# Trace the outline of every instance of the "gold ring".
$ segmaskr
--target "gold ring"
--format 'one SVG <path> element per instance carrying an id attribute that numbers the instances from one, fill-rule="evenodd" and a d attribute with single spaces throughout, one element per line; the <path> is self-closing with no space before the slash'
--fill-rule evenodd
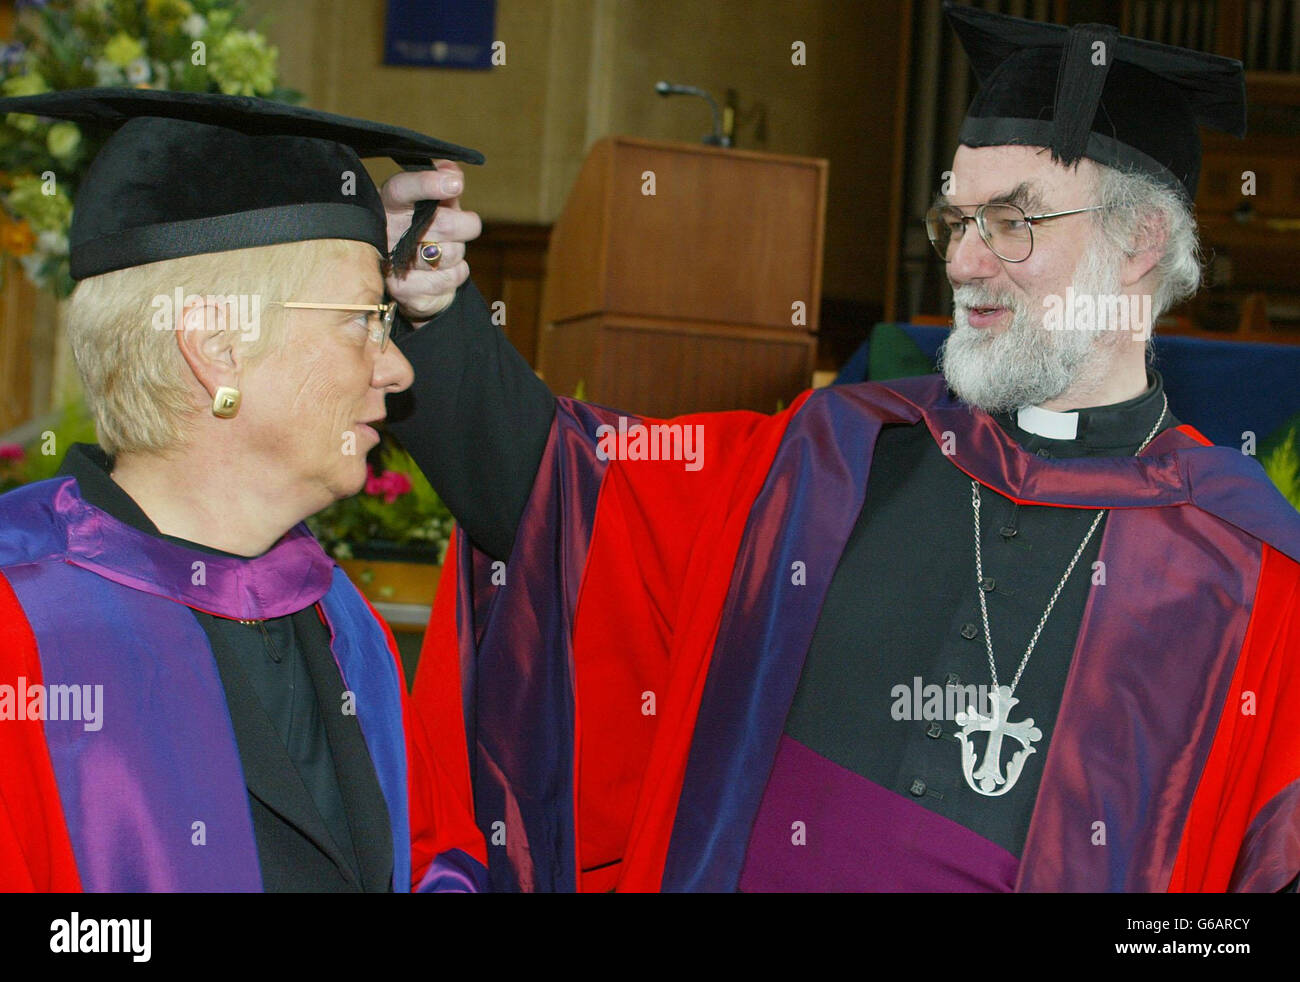
<path id="1" fill-rule="evenodd" d="M 420 257 L 434 269 L 438 268 L 443 256 L 443 251 L 441 245 L 435 241 L 421 241 L 419 249 Z"/>

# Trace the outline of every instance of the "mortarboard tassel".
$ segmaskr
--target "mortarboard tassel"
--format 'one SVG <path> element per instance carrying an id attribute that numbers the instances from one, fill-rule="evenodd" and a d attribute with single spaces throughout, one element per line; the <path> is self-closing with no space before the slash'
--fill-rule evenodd
<path id="1" fill-rule="evenodd" d="M 388 259 L 391 271 L 399 274 L 407 272 L 414 263 L 419 243 L 432 222 L 439 204 L 438 199 L 415 202 L 413 210 L 412 223 L 393 248 Z"/>
<path id="2" fill-rule="evenodd" d="M 1074 164 L 1084 156 L 1103 89 L 1117 50 L 1118 31 L 1114 27 L 1097 24 L 1083 24 L 1071 27 L 1063 49 L 1057 80 L 1054 108 L 1054 122 L 1051 149 L 1053 159 L 1067 166 Z"/>

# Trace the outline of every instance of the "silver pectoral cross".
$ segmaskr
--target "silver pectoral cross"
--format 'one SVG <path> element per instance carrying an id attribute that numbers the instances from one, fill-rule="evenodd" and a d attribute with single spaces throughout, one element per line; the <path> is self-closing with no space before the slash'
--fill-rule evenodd
<path id="1" fill-rule="evenodd" d="M 970 706 L 967 712 L 957 712 L 955 720 L 963 729 L 955 737 L 961 743 L 963 772 L 968 785 L 977 792 L 986 796 L 1002 796 L 1014 786 L 1028 757 L 1037 751 L 1033 744 L 1042 737 L 1042 732 L 1035 726 L 1032 718 L 1015 723 L 1008 723 L 1009 712 L 1018 702 L 1007 686 L 999 686 L 989 697 L 992 711 L 991 716 L 983 716 Z M 969 737 L 980 730 L 989 733 L 983 763 L 975 770 L 976 751 Z M 1004 778 L 1001 767 L 1001 750 L 1004 736 L 1021 743 L 1021 748 L 1013 753 Z"/>

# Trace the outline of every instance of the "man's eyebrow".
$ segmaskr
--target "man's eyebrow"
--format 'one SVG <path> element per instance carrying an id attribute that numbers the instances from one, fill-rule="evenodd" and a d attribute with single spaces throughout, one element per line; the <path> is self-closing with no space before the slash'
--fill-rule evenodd
<path id="1" fill-rule="evenodd" d="M 1025 181 L 1008 191 L 988 199 L 988 203 L 995 204 L 1007 203 L 1016 205 L 1027 211 L 1041 210 L 1043 206 L 1043 198 L 1040 189 L 1031 182 Z M 931 206 L 939 208 L 947 207 L 952 204 L 944 193 L 936 193 Z"/>
<path id="2" fill-rule="evenodd" d="M 990 203 L 1002 203 L 1013 204 L 1027 210 L 1041 210 L 1043 199 L 1037 186 L 1030 182 L 1022 182 L 1009 192 L 998 195 L 990 199 Z"/>

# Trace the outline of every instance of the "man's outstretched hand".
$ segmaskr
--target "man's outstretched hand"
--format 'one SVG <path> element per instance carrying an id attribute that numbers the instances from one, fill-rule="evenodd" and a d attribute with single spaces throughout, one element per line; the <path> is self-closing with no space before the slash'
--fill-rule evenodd
<path id="1" fill-rule="evenodd" d="M 421 239 L 438 242 L 443 252 L 436 270 L 420 257 L 406 274 L 393 273 L 385 280 L 389 294 L 398 304 L 402 314 L 417 327 L 445 309 L 452 303 L 456 289 L 470 277 L 465 245 L 481 233 L 482 223 L 476 212 L 461 210 L 460 197 L 464 188 L 464 175 L 457 163 L 436 160 L 436 170 L 400 172 L 384 183 L 380 195 L 385 207 L 390 251 L 410 225 L 415 201 L 437 199 L 440 203 L 432 224 Z"/>

